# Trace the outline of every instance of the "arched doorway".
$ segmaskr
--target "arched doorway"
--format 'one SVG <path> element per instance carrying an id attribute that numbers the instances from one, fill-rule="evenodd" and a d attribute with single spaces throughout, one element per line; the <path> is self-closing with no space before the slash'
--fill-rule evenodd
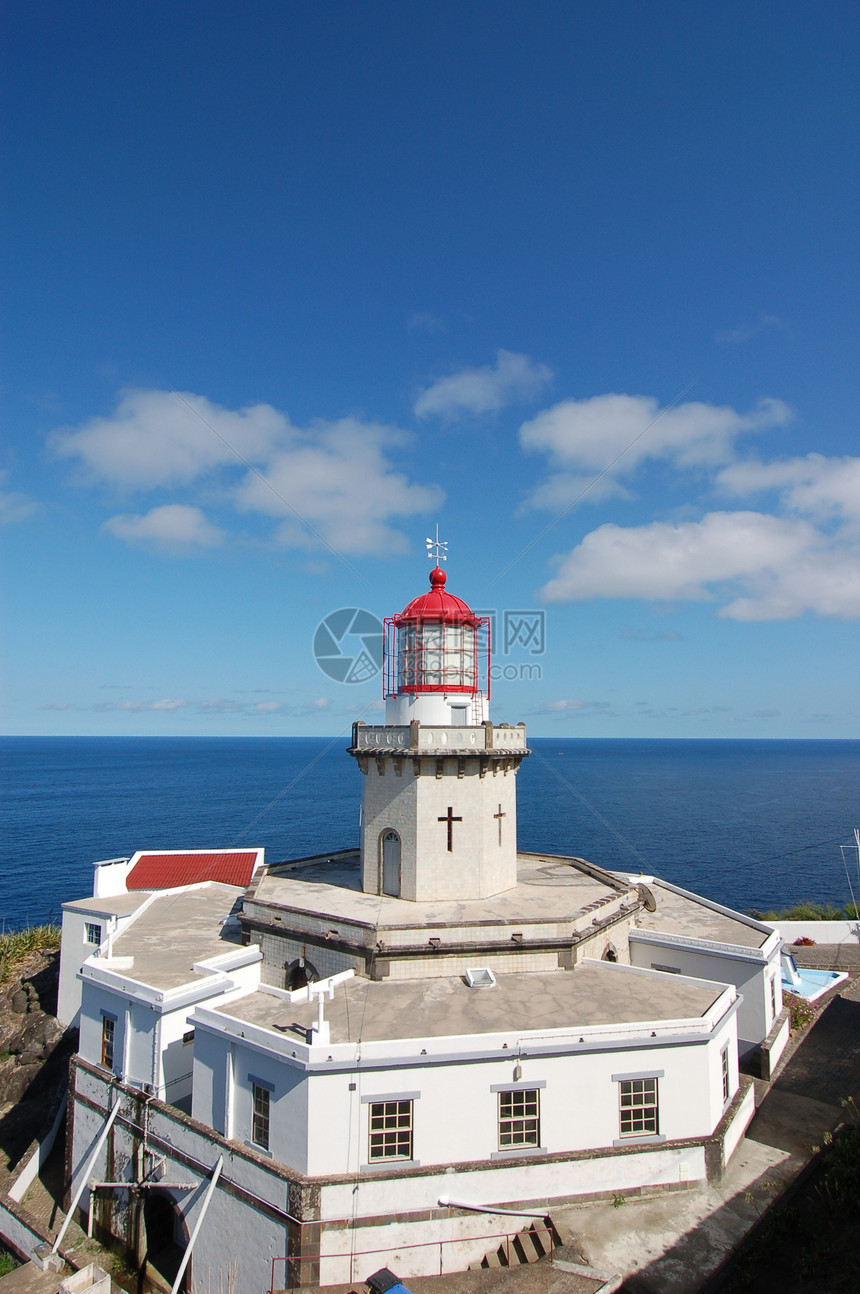
<path id="1" fill-rule="evenodd" d="M 294 991 L 318 980 L 319 975 L 314 965 L 305 958 L 299 958 L 285 965 L 285 988 L 290 991 Z"/>
<path id="2" fill-rule="evenodd" d="M 144 1207 L 144 1221 L 146 1244 L 144 1267 L 144 1276 L 157 1286 L 171 1288 L 174 1282 L 186 1248 L 188 1236 L 183 1217 L 173 1197 L 166 1191 L 152 1190 L 146 1192 Z M 191 1262 L 183 1274 L 180 1290 L 185 1294 L 191 1287 Z"/>
<path id="3" fill-rule="evenodd" d="M 389 830 L 384 833 L 382 839 L 382 893 L 394 897 L 400 897 L 401 889 L 401 841 L 397 831 Z"/>

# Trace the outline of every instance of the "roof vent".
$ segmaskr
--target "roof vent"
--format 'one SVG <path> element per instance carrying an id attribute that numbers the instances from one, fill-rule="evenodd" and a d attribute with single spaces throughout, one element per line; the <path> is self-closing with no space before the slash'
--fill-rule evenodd
<path id="1" fill-rule="evenodd" d="M 477 988 L 492 987 L 496 985 L 496 979 L 492 972 L 489 968 L 472 968 L 465 971 L 465 980 L 469 988 Z"/>

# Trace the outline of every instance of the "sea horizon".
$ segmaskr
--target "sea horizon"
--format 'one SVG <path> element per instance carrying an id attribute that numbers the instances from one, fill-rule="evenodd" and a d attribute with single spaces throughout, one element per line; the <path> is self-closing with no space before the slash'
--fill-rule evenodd
<path id="1" fill-rule="evenodd" d="M 851 846 L 860 811 L 860 740 L 846 738 L 606 737 L 528 737 L 531 751 L 518 774 L 518 849 L 582 857 L 608 869 L 656 875 L 731 908 L 767 910 L 809 899 L 844 906 L 858 889 L 856 869 L 846 871 L 840 846 Z M 361 775 L 346 751 L 350 736 L 44 735 L 0 737 L 6 796 L 0 810 L 4 847 L 2 919 L 7 928 L 59 918 L 62 903 L 92 894 L 92 863 L 144 849 L 265 847 L 267 863 L 357 846 Z"/>

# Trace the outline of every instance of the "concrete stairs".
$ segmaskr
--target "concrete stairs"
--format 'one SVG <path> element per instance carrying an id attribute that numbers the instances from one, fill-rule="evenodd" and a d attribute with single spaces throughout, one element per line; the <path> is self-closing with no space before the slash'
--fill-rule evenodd
<path id="1" fill-rule="evenodd" d="M 501 1242 L 496 1249 L 491 1250 L 478 1262 L 472 1264 L 468 1270 L 497 1269 L 531 1264 L 551 1255 L 554 1249 L 560 1242 L 558 1233 L 551 1219 L 548 1217 L 541 1222 L 533 1221 L 520 1232 Z"/>

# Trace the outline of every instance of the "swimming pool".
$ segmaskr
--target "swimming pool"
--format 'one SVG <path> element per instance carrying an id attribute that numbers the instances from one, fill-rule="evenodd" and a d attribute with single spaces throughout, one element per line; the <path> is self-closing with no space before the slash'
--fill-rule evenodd
<path id="1" fill-rule="evenodd" d="M 837 984 L 848 978 L 848 972 L 807 969 L 799 969 L 792 954 L 783 952 L 781 962 L 781 976 L 783 991 L 791 993 L 808 1001 L 814 1001 Z"/>

